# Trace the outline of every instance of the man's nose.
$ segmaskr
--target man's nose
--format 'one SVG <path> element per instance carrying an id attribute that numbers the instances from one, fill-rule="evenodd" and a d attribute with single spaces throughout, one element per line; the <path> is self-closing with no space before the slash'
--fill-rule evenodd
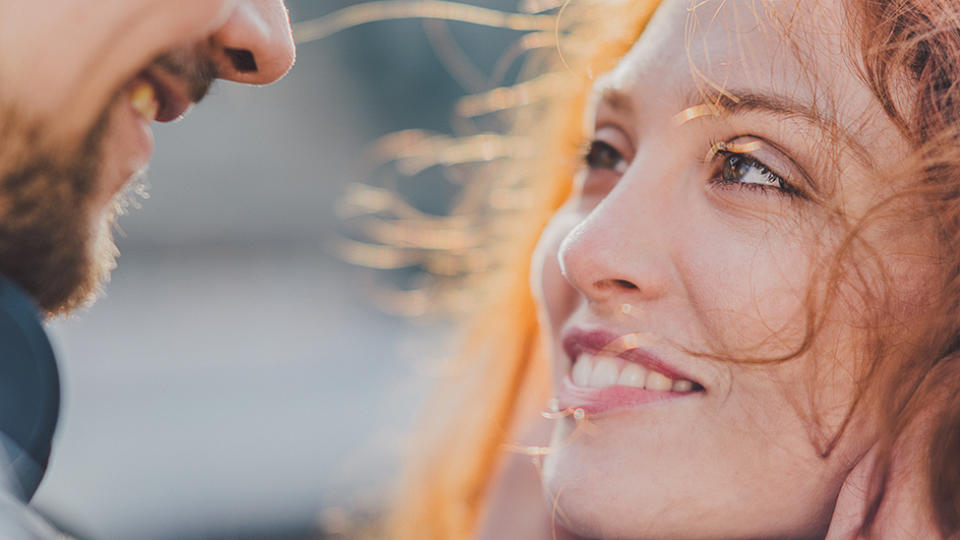
<path id="1" fill-rule="evenodd" d="M 229 18 L 211 37 L 211 42 L 217 51 L 216 57 L 220 78 L 246 84 L 268 84 L 279 79 L 289 71 L 295 60 L 295 48 L 287 10 L 282 0 L 240 0 Z"/>

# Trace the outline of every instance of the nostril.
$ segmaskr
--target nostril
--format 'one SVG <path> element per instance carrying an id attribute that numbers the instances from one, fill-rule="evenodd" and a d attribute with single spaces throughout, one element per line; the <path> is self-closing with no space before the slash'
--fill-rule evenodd
<path id="1" fill-rule="evenodd" d="M 638 289 L 638 287 L 633 283 L 627 280 L 618 279 L 613 280 L 613 284 L 618 287 L 626 289 Z"/>
<path id="2" fill-rule="evenodd" d="M 253 54 L 250 50 L 244 49 L 225 48 L 224 50 L 234 67 L 238 72 L 247 73 L 258 71 L 258 66 L 255 58 Z"/>

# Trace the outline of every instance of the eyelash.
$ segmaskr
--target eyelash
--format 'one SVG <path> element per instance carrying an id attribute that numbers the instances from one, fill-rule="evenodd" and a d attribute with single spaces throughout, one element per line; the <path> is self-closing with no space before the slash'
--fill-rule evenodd
<path id="1" fill-rule="evenodd" d="M 621 173 L 625 171 L 626 161 L 622 154 L 613 146 L 601 140 L 592 140 L 586 144 L 584 149 L 581 151 L 582 155 L 582 161 L 588 169 L 605 169 Z M 597 162 L 601 156 L 597 155 L 600 151 L 610 152 L 618 156 L 617 165 L 609 166 L 605 166 L 601 165 Z"/>
<path id="2" fill-rule="evenodd" d="M 784 196 L 790 198 L 807 198 L 806 194 L 788 181 L 761 161 L 749 155 L 748 152 L 735 150 L 733 145 L 724 141 L 713 141 L 705 162 L 715 162 L 718 167 L 710 181 L 715 185 L 722 187 L 731 187 L 735 186 L 739 189 L 748 189 L 766 193 L 772 188 L 778 196 Z M 723 178 L 724 170 L 730 158 L 740 158 L 743 164 L 756 167 L 760 174 L 773 180 L 777 185 L 729 180 Z"/>
<path id="3" fill-rule="evenodd" d="M 748 189 L 766 193 L 773 188 L 777 195 L 792 198 L 807 198 L 803 191 L 797 188 L 771 169 L 764 163 L 750 156 L 746 152 L 734 150 L 732 145 L 724 141 L 713 141 L 704 163 L 715 162 L 719 167 L 709 182 L 720 187 L 731 187 L 735 186 L 739 189 Z M 627 162 L 618 150 L 610 144 L 600 140 L 593 140 L 586 144 L 582 152 L 582 161 L 589 170 L 602 169 L 622 173 L 626 166 Z M 741 159 L 743 164 L 756 167 L 760 174 L 768 178 L 772 176 L 777 185 L 774 185 L 723 179 L 724 168 L 728 163 L 728 159 L 735 157 Z M 604 156 L 598 155 L 601 151 L 615 154 L 617 165 L 602 164 L 598 161 Z"/>

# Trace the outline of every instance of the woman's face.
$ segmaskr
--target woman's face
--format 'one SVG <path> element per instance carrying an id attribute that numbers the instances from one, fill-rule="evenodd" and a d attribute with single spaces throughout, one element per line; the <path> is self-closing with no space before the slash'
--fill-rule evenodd
<path id="1" fill-rule="evenodd" d="M 572 196 L 546 229 L 534 258 L 533 280 L 551 350 L 554 391 L 562 409 L 581 413 L 558 421 L 543 472 L 547 496 L 559 519 L 577 534 L 607 537 L 779 537 L 823 535 L 844 476 L 875 440 L 871 413 L 859 409 L 831 452 L 826 449 L 848 415 L 865 363 L 881 268 L 894 285 L 883 330 L 903 342 L 909 337 L 911 314 L 922 305 L 924 279 L 930 279 L 930 225 L 902 209 L 874 222 L 861 237 L 874 251 L 853 249 L 854 264 L 843 264 L 836 289 L 819 288 L 850 225 L 901 184 L 877 179 L 907 156 L 907 146 L 856 71 L 853 34 L 839 2 L 732 0 L 665 0 L 630 53 L 596 85 L 588 117 L 590 147 Z M 799 350 L 807 329 L 808 293 L 831 300 L 812 345 L 791 361 L 749 365 L 696 354 L 709 353 L 734 358 L 776 358 Z"/>

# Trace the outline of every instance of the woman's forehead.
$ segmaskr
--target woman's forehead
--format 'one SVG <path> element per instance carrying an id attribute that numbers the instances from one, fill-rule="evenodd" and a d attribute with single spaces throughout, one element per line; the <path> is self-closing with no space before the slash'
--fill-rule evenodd
<path id="1" fill-rule="evenodd" d="M 649 110 L 667 111 L 674 115 L 691 106 L 690 96 L 700 96 L 709 101 L 720 95 L 737 102 L 738 95 L 769 96 L 773 101 L 793 103 L 797 110 L 810 110 L 810 117 L 819 117 L 826 132 L 849 139 L 856 153 L 863 150 L 882 158 L 875 166 L 883 167 L 882 157 L 902 156 L 907 147 L 898 130 L 859 74 L 859 53 L 853 45 L 860 40 L 850 32 L 859 31 L 856 24 L 849 24 L 844 2 L 812 0 L 664 0 L 638 41 L 616 68 L 597 82 L 596 99 L 619 94 L 632 101 L 632 109 L 642 116 Z"/>
<path id="2" fill-rule="evenodd" d="M 772 90 L 812 93 L 826 81 L 833 82 L 837 75 L 852 75 L 848 53 L 850 49 L 844 35 L 845 28 L 839 3 L 805 0 L 802 4 L 795 1 L 741 0 L 664 0 L 637 42 L 612 75 L 618 86 L 631 86 L 644 81 L 652 73 L 656 73 L 656 79 L 676 85 L 705 85 L 717 89 L 729 86 L 761 88 Z"/>

